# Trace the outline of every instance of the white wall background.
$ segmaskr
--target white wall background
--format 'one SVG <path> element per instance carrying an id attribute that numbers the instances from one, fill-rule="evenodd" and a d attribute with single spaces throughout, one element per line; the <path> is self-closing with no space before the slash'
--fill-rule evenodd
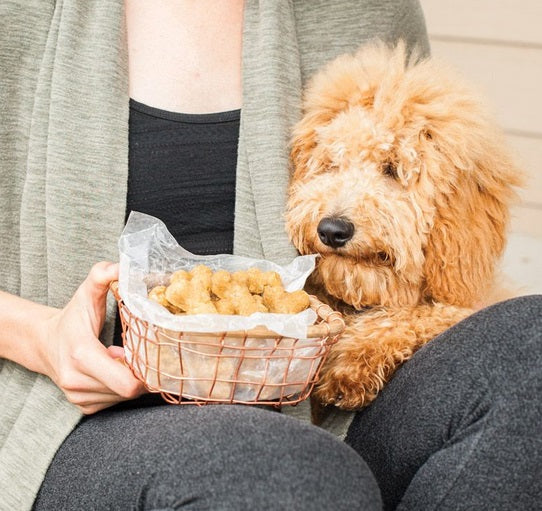
<path id="1" fill-rule="evenodd" d="M 542 293 L 542 0 L 420 0 L 425 14 L 433 55 L 445 59 L 453 65 L 488 98 L 501 125 L 521 164 L 528 174 L 528 182 L 521 194 L 521 204 L 514 208 L 512 226 L 508 247 L 503 262 L 503 269 L 510 279 L 521 288 L 521 294 Z"/>

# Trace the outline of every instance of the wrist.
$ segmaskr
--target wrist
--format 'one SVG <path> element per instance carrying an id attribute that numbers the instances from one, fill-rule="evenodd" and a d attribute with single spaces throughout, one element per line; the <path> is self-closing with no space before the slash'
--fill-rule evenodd
<path id="1" fill-rule="evenodd" d="M 30 370 L 47 375 L 44 357 L 44 348 L 47 342 L 48 323 L 59 310 L 55 308 L 33 302 L 16 296 L 0 292 L 0 323 L 1 327 L 0 338 L 0 358 L 5 358 L 25 367 Z"/>

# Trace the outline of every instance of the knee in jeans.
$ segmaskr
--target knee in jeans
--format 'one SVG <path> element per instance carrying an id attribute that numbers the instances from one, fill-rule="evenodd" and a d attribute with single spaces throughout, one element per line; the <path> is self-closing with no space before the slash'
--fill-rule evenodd
<path id="1" fill-rule="evenodd" d="M 542 315 L 542 295 L 529 295 L 509 299 L 495 304 L 487 308 L 487 311 L 493 313 L 497 313 L 509 321 L 513 321 L 519 324 L 525 323 L 529 323 L 534 319 L 539 319 Z"/>

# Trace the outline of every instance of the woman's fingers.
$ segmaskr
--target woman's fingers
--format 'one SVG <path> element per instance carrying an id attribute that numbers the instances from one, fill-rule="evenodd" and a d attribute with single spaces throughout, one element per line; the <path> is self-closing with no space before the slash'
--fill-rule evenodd
<path id="1" fill-rule="evenodd" d="M 136 397 L 142 393 L 142 386 L 128 368 L 114 360 L 107 349 L 97 339 L 105 318 L 105 305 L 110 282 L 118 278 L 118 263 L 100 262 L 93 266 L 87 277 L 78 290 L 73 301 L 73 308 L 76 315 L 83 309 L 86 313 L 87 318 L 82 318 L 84 327 L 85 319 L 90 319 L 91 336 L 86 331 L 86 336 L 82 335 L 77 345 L 72 347 L 70 361 L 80 372 L 98 381 L 111 391 L 118 394 L 120 398 L 129 399 Z M 70 308 L 70 303 L 66 309 Z"/>
<path id="2" fill-rule="evenodd" d="M 87 392 L 72 392 L 74 393 L 65 394 L 69 401 L 76 406 L 85 414 L 90 414 L 114 405 L 125 400 L 127 399 L 119 399 L 119 396 L 115 394 L 106 394 Z"/>
<path id="3" fill-rule="evenodd" d="M 107 347 L 109 354 L 113 359 L 117 361 L 124 362 L 125 357 L 124 348 L 119 346 L 113 345 L 111 345 Z"/>
<path id="4" fill-rule="evenodd" d="M 91 349 L 79 350 L 72 353 L 72 359 L 78 371 L 94 379 L 108 389 L 124 399 L 132 399 L 139 396 L 144 390 L 143 384 L 135 378 L 130 369 L 111 357 L 109 351 L 99 342 Z"/>
<path id="5" fill-rule="evenodd" d="M 91 414 L 120 402 L 138 397 L 145 391 L 144 385 L 136 379 L 128 368 L 110 356 L 110 351 L 101 345 L 95 350 L 88 350 L 81 359 L 74 362 L 74 370 L 64 372 L 62 378 L 58 383 L 64 392 L 68 400 L 75 405 L 85 414 Z"/>
<path id="6" fill-rule="evenodd" d="M 91 269 L 87 277 L 83 283 L 82 287 L 88 288 L 89 293 L 92 298 L 100 299 L 107 294 L 111 282 L 118 279 L 119 265 L 115 263 L 103 261 L 95 264 Z"/>
<path id="7" fill-rule="evenodd" d="M 74 297 L 74 301 L 81 304 L 87 310 L 93 331 L 96 338 L 104 324 L 107 295 L 110 283 L 118 278 L 119 267 L 117 263 L 104 262 L 96 263 L 92 268 L 87 277 L 78 289 Z"/>

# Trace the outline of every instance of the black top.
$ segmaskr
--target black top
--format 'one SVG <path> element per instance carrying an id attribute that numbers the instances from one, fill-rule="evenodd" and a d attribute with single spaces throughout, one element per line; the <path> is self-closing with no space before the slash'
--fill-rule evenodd
<path id="1" fill-rule="evenodd" d="M 240 110 L 208 114 L 187 114 L 170 112 L 147 106 L 131 99 L 129 126 L 129 169 L 127 203 L 127 212 L 134 210 L 149 214 L 162 220 L 179 243 L 187 250 L 202 255 L 233 252 L 233 230 L 235 199 L 235 184 Z"/>
<path id="2" fill-rule="evenodd" d="M 195 254 L 204 255 L 233 252 L 233 230 L 235 199 L 235 183 L 240 114 L 239 110 L 208 114 L 187 114 L 164 111 L 131 100 L 129 126 L 129 167 L 127 201 L 127 215 L 133 210 L 149 214 L 162 220 L 180 245 Z M 144 394 L 140 398 L 115 405 L 112 409 L 122 410 L 128 408 L 166 404 L 159 394 Z M 122 345 L 120 320 L 117 312 L 115 344 Z"/>

